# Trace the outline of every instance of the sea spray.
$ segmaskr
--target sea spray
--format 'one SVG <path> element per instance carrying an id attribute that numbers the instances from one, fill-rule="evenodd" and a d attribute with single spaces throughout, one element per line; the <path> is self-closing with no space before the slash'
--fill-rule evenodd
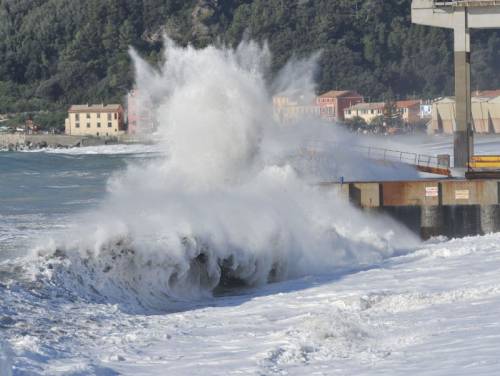
<path id="1" fill-rule="evenodd" d="M 169 309 L 173 299 L 190 299 L 208 296 L 221 282 L 254 285 L 316 273 L 331 273 L 371 266 L 391 255 L 394 248 L 406 246 L 415 239 L 405 230 L 390 220 L 373 220 L 341 200 L 337 195 L 316 185 L 319 179 L 315 172 L 294 162 L 301 151 L 326 150 L 328 170 L 340 172 L 339 162 L 349 161 L 347 169 L 354 169 L 360 158 L 346 156 L 350 139 L 330 125 L 299 122 L 285 126 L 273 121 L 272 88 L 285 88 L 285 76 L 314 71 L 303 66 L 315 62 L 289 64 L 278 85 L 267 82 L 270 60 L 267 48 L 246 41 L 235 50 L 212 46 L 202 49 L 182 48 L 167 39 L 164 64 L 157 69 L 151 68 L 133 52 L 139 92 L 150 97 L 157 106 L 157 119 L 166 157 L 130 165 L 126 172 L 115 175 L 109 182 L 109 193 L 99 209 L 82 215 L 66 239 L 57 239 L 52 246 L 41 246 L 35 252 L 40 255 L 44 275 L 65 290 L 85 298 L 148 308 Z M 311 76 L 292 79 L 304 88 L 314 88 Z M 359 170 L 371 170 L 363 166 L 359 163 Z M 294 73 L 294 64 L 301 67 Z"/>

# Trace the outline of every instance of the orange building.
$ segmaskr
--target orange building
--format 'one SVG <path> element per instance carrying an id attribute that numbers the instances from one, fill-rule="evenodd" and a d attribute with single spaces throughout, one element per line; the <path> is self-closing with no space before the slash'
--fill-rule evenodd
<path id="1" fill-rule="evenodd" d="M 344 120 L 344 110 L 357 104 L 364 102 L 364 98 L 355 91 L 343 90 L 332 90 L 321 95 L 316 98 L 316 103 L 320 108 L 320 115 L 323 119 L 334 122 Z"/>
<path id="2" fill-rule="evenodd" d="M 421 120 L 421 106 L 422 100 L 403 100 L 401 101 L 396 101 L 396 107 L 401 115 L 401 119 L 407 124 L 414 124 Z"/>

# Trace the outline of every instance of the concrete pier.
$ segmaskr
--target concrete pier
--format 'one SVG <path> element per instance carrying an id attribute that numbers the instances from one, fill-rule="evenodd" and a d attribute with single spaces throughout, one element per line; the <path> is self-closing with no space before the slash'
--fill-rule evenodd
<path id="1" fill-rule="evenodd" d="M 420 223 L 420 235 L 423 239 L 427 239 L 434 236 L 442 235 L 444 232 L 444 212 L 442 206 L 421 206 Z"/>
<path id="2" fill-rule="evenodd" d="M 431 180 L 378 182 L 322 183 L 323 189 L 335 189 L 340 196 L 349 201 L 355 206 L 375 214 L 379 212 L 386 213 L 425 239 L 434 236 L 443 235 L 449 237 L 458 237 L 478 235 L 500 231 L 500 180 L 431 179 Z"/>
<path id="3" fill-rule="evenodd" d="M 481 232 L 484 234 L 499 232 L 500 230 L 500 205 L 481 205 L 480 210 Z"/>

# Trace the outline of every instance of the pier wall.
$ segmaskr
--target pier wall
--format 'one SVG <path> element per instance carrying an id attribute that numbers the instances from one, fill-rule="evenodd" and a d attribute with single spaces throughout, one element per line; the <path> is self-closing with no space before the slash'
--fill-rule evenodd
<path id="1" fill-rule="evenodd" d="M 442 235 L 449 237 L 459 237 L 483 234 L 500 231 L 500 180 L 470 180 L 444 179 L 438 180 L 404 181 L 394 182 L 363 182 L 322 184 L 324 188 L 337 190 L 339 194 L 354 205 L 366 210 L 385 213 L 394 218 L 425 239 L 435 236 Z"/>

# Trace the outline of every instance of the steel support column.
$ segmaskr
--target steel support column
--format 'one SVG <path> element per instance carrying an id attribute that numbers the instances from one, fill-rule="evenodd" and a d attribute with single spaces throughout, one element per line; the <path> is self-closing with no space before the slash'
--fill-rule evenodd
<path id="1" fill-rule="evenodd" d="M 455 10 L 454 39 L 455 90 L 456 100 L 456 112 L 454 136 L 454 168 L 466 168 L 473 154 L 473 133 L 471 114 L 471 97 L 470 82 L 471 78 L 470 59 L 470 31 L 468 27 L 468 11 L 467 7 Z"/>
<path id="2" fill-rule="evenodd" d="M 500 0 L 454 1 L 412 0 L 412 22 L 417 24 L 454 29 L 454 54 L 456 110 L 454 136 L 454 168 L 465 169 L 473 154 L 473 136 L 474 132 L 471 111 L 471 94 L 470 85 L 471 81 L 470 60 L 470 29 L 485 29 L 500 28 Z"/>

